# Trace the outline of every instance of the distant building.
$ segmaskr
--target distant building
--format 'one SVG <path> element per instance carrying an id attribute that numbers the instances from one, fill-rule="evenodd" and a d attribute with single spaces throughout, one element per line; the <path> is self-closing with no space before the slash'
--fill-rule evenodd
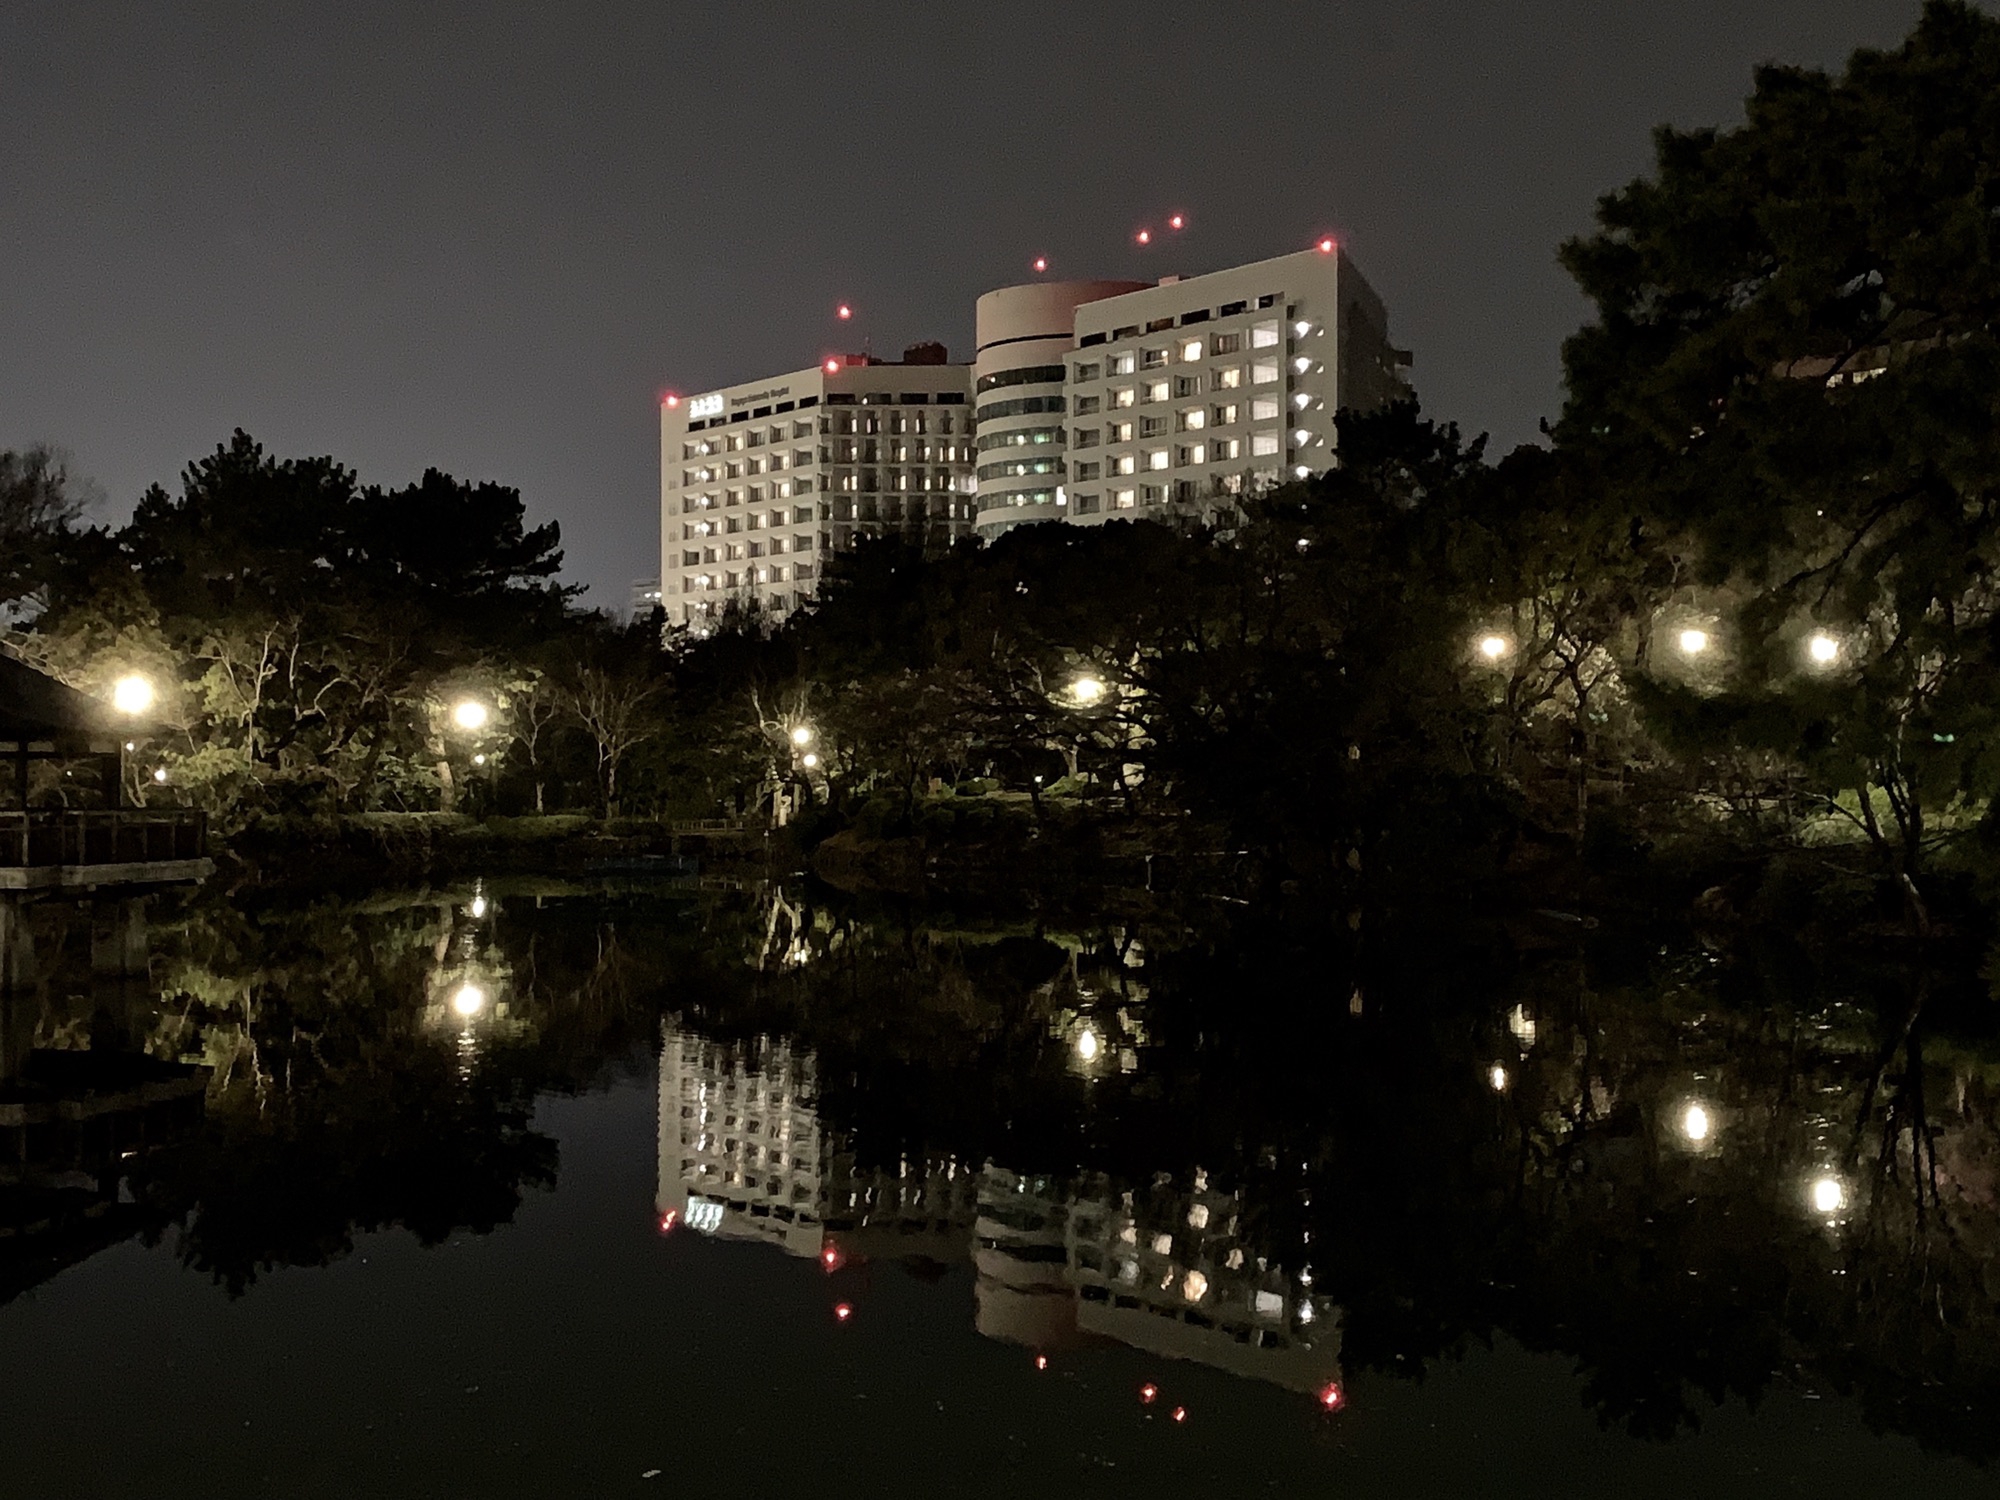
<path id="1" fill-rule="evenodd" d="M 1385 307 L 1341 249 L 1329 241 L 1321 247 L 1192 278 L 1167 277 L 1151 288 L 1081 303 L 1075 313 L 1076 350 L 1068 359 L 1065 518 L 1072 522 L 1210 515 L 1257 488 L 1326 469 L 1334 462 L 1334 415 L 1343 407 L 1369 409 L 1404 394 L 1408 356 L 1390 346 Z"/>
<path id="2" fill-rule="evenodd" d="M 642 622 L 649 618 L 653 610 L 662 604 L 660 579 L 654 578 L 634 580 L 631 586 L 629 605 L 629 616 L 633 622 Z"/>
<path id="3" fill-rule="evenodd" d="M 1065 387 L 1080 305 L 1148 287 L 1150 282 L 1100 281 L 1041 282 L 998 289 L 979 297 L 975 313 L 974 412 L 977 451 L 977 530 L 989 540 L 1020 523 L 1060 518 L 1065 440 Z"/>
<path id="4" fill-rule="evenodd" d="M 847 354 L 814 367 L 663 402 L 661 409 L 661 598 L 670 624 L 700 628 L 732 603 L 767 616 L 781 616 L 813 597 L 829 553 L 850 546 L 862 535 L 893 533 L 940 544 L 972 533 L 974 503 L 971 367 L 947 363 L 942 345 L 914 345 L 900 362 Z"/>

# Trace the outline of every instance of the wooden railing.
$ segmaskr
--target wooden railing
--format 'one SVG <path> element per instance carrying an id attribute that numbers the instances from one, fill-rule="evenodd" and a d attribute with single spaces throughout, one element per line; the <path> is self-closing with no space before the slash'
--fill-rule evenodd
<path id="1" fill-rule="evenodd" d="M 0 812 L 0 868 L 100 865 L 195 860 L 206 856 L 206 814 L 198 809 L 45 810 Z"/>

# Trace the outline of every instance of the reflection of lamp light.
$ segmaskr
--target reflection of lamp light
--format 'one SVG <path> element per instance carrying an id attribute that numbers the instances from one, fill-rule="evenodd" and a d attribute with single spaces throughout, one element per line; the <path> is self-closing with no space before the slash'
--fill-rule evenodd
<path id="1" fill-rule="evenodd" d="M 129 674 L 119 678 L 114 684 L 112 698 L 113 707 L 121 713 L 136 716 L 146 712 L 154 705 L 156 694 L 150 679 L 138 674 Z"/>
<path id="2" fill-rule="evenodd" d="M 1690 1143 L 1699 1144 L 1707 1140 L 1712 1130 L 1712 1121 L 1706 1108 L 1699 1103 L 1689 1103 L 1683 1113 L 1680 1125 L 1683 1134 Z"/>
<path id="3" fill-rule="evenodd" d="M 1811 1186 L 1811 1200 L 1816 1212 L 1830 1216 L 1838 1213 L 1845 1204 L 1845 1193 L 1843 1185 L 1835 1178 L 1828 1176 L 1816 1180 Z"/>
<path id="4" fill-rule="evenodd" d="M 1100 1050 L 1100 1042 L 1094 1031 L 1086 1027 L 1076 1039 L 1075 1048 L 1080 1059 L 1087 1063 L 1095 1059 Z"/>
<path id="5" fill-rule="evenodd" d="M 480 1013 L 487 1003 L 487 996 L 479 986 L 467 982 L 454 993 L 451 1003 L 453 1010 L 460 1016 L 468 1019 Z"/>
<path id="6" fill-rule="evenodd" d="M 465 699 L 456 704 L 452 711 L 453 722 L 459 728 L 466 731 L 476 731 L 486 726 L 490 716 L 489 711 L 485 704 L 473 699 Z"/>

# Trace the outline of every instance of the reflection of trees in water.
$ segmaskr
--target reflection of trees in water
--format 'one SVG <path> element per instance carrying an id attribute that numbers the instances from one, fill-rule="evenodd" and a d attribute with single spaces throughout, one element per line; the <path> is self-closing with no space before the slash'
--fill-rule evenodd
<path id="1" fill-rule="evenodd" d="M 1242 1240 L 1276 1264 L 1308 1264 L 1343 1313 L 1348 1366 L 1409 1374 L 1498 1334 L 1577 1359 L 1587 1399 L 1606 1420 L 1658 1438 L 1695 1425 L 1714 1402 L 1761 1399 L 1778 1381 L 1858 1398 L 1874 1423 L 1952 1450 L 1993 1457 L 2000 1439 L 1980 1414 L 2000 1392 L 1995 1121 L 1992 1041 L 1943 1043 L 1926 1031 L 1947 982 L 1781 958 L 1766 968 L 1594 937 L 1588 958 L 1537 932 L 1526 945 L 1465 930 L 1359 934 L 1345 928 L 1137 932 L 1146 967 L 1127 975 L 1149 1044 L 1133 1073 L 1082 1071 L 1062 1031 L 1083 987 L 1109 992 L 1126 929 L 1061 938 L 1026 931 L 998 939 L 903 918 L 805 909 L 793 898 L 786 928 L 813 936 L 809 957 L 776 965 L 752 942 L 732 996 L 701 1007 L 704 1025 L 786 1030 L 819 1052 L 824 1117 L 871 1160 L 927 1149 L 1058 1177 L 1085 1163 L 1126 1184 L 1205 1169 L 1242 1199 Z M 1838 1211 L 1814 1207 L 1820 1181 L 1839 1185 Z"/>
<path id="2" fill-rule="evenodd" d="M 238 1292 L 271 1266 L 321 1264 L 347 1253 L 356 1233 L 400 1225 L 429 1246 L 461 1230 L 485 1232 L 512 1219 L 525 1192 L 555 1184 L 556 1144 L 530 1125 L 536 1093 L 585 1087 L 652 1033 L 655 1016 L 647 992 L 659 969 L 633 953 L 616 911 L 560 903 L 502 922 L 490 902 L 456 895 L 240 911 L 221 901 L 197 900 L 158 932 L 163 1003 L 151 1050 L 207 1060 L 214 1069 L 206 1127 L 181 1152 L 174 1172 L 153 1187 L 156 1200 L 179 1226 L 181 1256 Z"/>

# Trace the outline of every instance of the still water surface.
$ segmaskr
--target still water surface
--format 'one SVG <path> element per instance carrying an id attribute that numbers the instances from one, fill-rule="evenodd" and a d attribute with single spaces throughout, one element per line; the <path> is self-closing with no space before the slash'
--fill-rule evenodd
<path id="1" fill-rule="evenodd" d="M 1471 937 L 1227 927 L 1164 911 L 1012 923 L 852 909 L 781 890 L 689 892 L 485 885 L 445 892 L 267 906 L 210 895 L 141 912 L 41 912 L 33 983 L 5 1001 L 0 1314 L 0 1494 L 11 1496 L 904 1495 L 1996 1495 L 2000 1376 L 1992 1042 L 1949 984 L 1923 979 L 1924 1018 L 1895 1049 L 1911 981 L 1899 972 L 1808 982 L 1794 967 L 1662 942 L 1602 943 L 1535 921 Z"/>

